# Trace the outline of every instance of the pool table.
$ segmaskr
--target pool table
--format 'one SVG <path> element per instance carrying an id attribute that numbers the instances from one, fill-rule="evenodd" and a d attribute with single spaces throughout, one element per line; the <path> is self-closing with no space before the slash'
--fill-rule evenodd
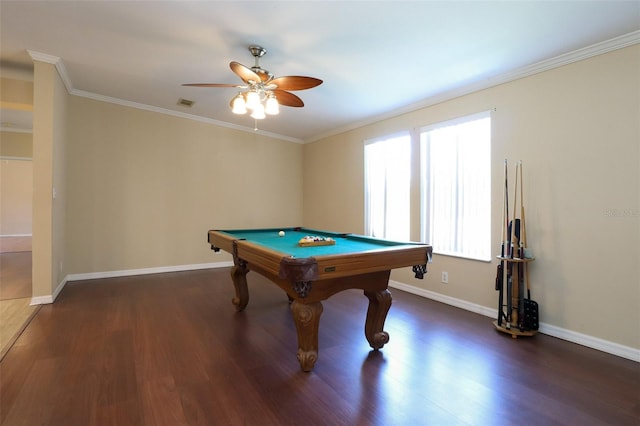
<path id="1" fill-rule="evenodd" d="M 426 265 L 431 260 L 432 248 L 425 244 L 406 242 L 395 242 L 351 234 L 337 233 L 297 227 L 285 228 L 233 230 L 209 230 L 208 241 L 214 251 L 223 250 L 233 255 L 234 265 L 230 273 L 235 289 L 235 296 L 232 301 L 238 311 L 244 310 L 248 303 L 249 296 L 246 278 L 247 273 L 252 270 L 266 277 L 285 291 L 291 303 L 291 309 L 297 332 L 298 344 L 297 358 L 303 371 L 312 371 L 318 357 L 318 333 L 320 317 L 323 309 L 321 301 L 341 291 L 348 289 L 362 289 L 369 302 L 365 325 L 365 336 L 373 350 L 381 349 L 390 337 L 383 327 L 392 299 L 387 287 L 391 269 L 412 266 L 417 278 L 422 278 L 426 271 Z M 333 240 L 332 245 L 312 246 L 299 246 L 299 240 L 306 236 L 312 236 L 329 241 Z"/>

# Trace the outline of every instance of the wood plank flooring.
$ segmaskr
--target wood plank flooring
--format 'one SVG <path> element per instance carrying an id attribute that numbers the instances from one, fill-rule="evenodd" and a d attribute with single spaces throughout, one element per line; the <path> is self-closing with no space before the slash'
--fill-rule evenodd
<path id="1" fill-rule="evenodd" d="M 5 300 L 23 298 L 31 298 L 32 292 L 32 254 L 29 250 L 25 252 L 14 252 L 0 253 L 0 300 Z"/>
<path id="2" fill-rule="evenodd" d="M 282 291 L 255 273 L 249 273 L 250 301 L 246 311 L 236 314 L 231 303 L 233 291 L 228 268 L 67 283 L 55 304 L 43 306 L 0 364 L 0 424 L 5 425 L 407 425 L 640 425 L 640 364 L 543 335 L 516 340 L 496 331 L 488 318 L 392 289 L 394 300 L 385 325 L 391 340 L 379 353 L 370 351 L 363 332 L 367 301 L 360 291 L 349 290 L 325 301 L 320 326 L 320 354 L 313 373 L 301 373 L 296 357 L 296 333 L 286 298 Z"/>
<path id="3" fill-rule="evenodd" d="M 30 306 L 32 288 L 32 254 L 29 250 L 25 252 L 12 252 L 0 253 L 0 362 L 37 310 L 39 306 Z"/>
<path id="4" fill-rule="evenodd" d="M 29 322 L 36 313 L 40 306 L 30 306 L 30 298 L 19 298 L 21 299 L 0 300 L 0 361 L 2 360 L 15 341 L 20 335 Z"/>

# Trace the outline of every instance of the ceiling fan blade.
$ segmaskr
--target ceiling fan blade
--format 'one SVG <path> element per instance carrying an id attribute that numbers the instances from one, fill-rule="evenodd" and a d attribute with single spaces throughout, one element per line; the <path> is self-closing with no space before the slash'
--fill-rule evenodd
<path id="1" fill-rule="evenodd" d="M 269 84 L 274 84 L 278 86 L 278 89 L 285 90 L 302 90 L 312 88 L 317 86 L 323 83 L 323 81 L 319 79 L 311 77 L 299 76 L 285 76 L 276 78 L 270 81 Z"/>
<path id="2" fill-rule="evenodd" d="M 303 107 L 304 105 L 303 101 L 298 96 L 283 90 L 277 89 L 273 91 L 279 104 L 284 106 L 297 107 Z"/>
<path id="3" fill-rule="evenodd" d="M 240 77 L 243 81 L 247 83 L 250 81 L 257 83 L 261 81 L 261 77 L 249 68 L 237 62 L 233 61 L 230 64 L 231 70 Z"/>
<path id="4" fill-rule="evenodd" d="M 225 84 L 205 83 L 192 83 L 190 84 L 182 84 L 182 86 L 195 87 L 230 87 L 241 88 L 246 86 L 235 84 Z"/>

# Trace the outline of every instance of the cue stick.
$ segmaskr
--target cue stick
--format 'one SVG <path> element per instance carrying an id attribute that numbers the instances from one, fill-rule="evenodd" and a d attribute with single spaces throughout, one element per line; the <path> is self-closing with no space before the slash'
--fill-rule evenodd
<path id="1" fill-rule="evenodd" d="M 526 235 L 525 211 L 524 207 L 523 198 L 523 171 L 522 162 L 520 159 L 520 179 L 521 191 L 520 189 L 521 197 L 521 210 L 522 238 L 521 243 L 522 249 L 522 253 L 521 255 L 524 260 L 525 256 L 525 250 L 527 246 Z M 530 299 L 529 271 L 528 266 L 525 261 L 524 266 L 525 268 L 527 293 L 527 297 Z"/>
<path id="2" fill-rule="evenodd" d="M 520 181 L 520 189 L 521 225 L 522 229 L 521 234 L 521 238 L 520 243 L 521 251 L 520 257 L 524 259 L 524 248 L 526 248 L 526 235 L 525 216 L 525 212 L 523 198 L 524 200 L 523 193 L 524 195 L 523 188 L 523 169 L 522 162 L 520 159 L 519 163 Z"/>
<path id="3" fill-rule="evenodd" d="M 504 161 L 504 175 L 503 198 L 502 220 L 501 247 L 500 253 L 501 259 L 497 269 L 496 284 L 496 288 L 499 292 L 498 303 L 498 317 L 497 322 L 499 326 L 501 326 L 503 317 L 505 317 L 503 308 L 504 290 L 504 266 L 505 244 L 507 229 L 508 204 L 506 201 L 508 191 L 507 186 L 507 158 Z"/>
<path id="4" fill-rule="evenodd" d="M 519 222 L 519 258 L 524 260 L 525 235 L 524 222 L 523 188 L 522 165 L 522 161 L 520 160 L 517 165 L 516 173 L 517 173 L 516 179 L 519 173 L 520 187 L 520 213 L 521 217 Z M 518 321 L 522 331 L 524 327 L 525 311 L 524 301 L 525 295 L 525 284 L 524 282 L 525 278 L 526 262 L 522 262 L 518 267 L 519 278 L 518 297 Z"/>
<path id="5" fill-rule="evenodd" d="M 518 187 L 518 164 L 516 164 L 515 178 L 514 193 L 514 204 L 513 211 L 514 217 L 512 220 L 512 226 L 510 244 L 510 250 L 511 248 L 510 257 L 513 259 L 515 256 L 515 251 L 518 245 L 514 246 L 514 240 L 517 236 L 519 240 L 519 228 L 518 231 L 518 235 L 516 235 L 516 225 L 518 224 L 516 221 L 517 209 Z"/>
<path id="6" fill-rule="evenodd" d="M 508 179 L 507 177 L 508 173 L 507 158 L 504 161 L 504 177 L 503 200 L 502 234 L 501 251 L 501 256 L 503 257 L 507 255 L 505 248 L 508 250 L 508 245 L 507 236 L 509 219 L 508 196 Z"/>
<path id="7" fill-rule="evenodd" d="M 508 188 L 508 174 L 507 161 L 505 158 L 505 200 L 504 200 L 506 215 L 505 225 L 507 237 L 505 241 L 506 250 L 505 257 L 512 257 L 511 243 L 512 233 L 512 228 L 510 224 L 509 215 Z M 507 262 L 507 291 L 506 322 L 507 320 L 506 328 L 511 329 L 512 312 L 513 308 L 512 301 L 513 277 L 512 275 L 513 271 L 513 262 Z"/>
<path id="8" fill-rule="evenodd" d="M 520 321 L 521 301 L 520 293 L 522 290 L 522 286 L 520 282 L 520 274 L 521 270 L 520 265 L 510 261 L 510 275 L 509 284 L 511 288 L 511 301 L 510 312 L 515 311 L 517 315 L 517 321 Z M 520 221 L 517 217 L 518 183 L 518 164 L 516 162 L 514 193 L 514 202 L 513 213 L 514 217 L 511 221 L 510 250 L 510 258 L 513 259 L 516 257 L 516 251 L 519 247 L 520 233 Z M 515 310 L 514 307 L 514 293 L 513 289 L 514 283 L 514 275 L 516 275 L 516 291 Z M 513 321 L 513 313 L 508 321 L 507 328 L 510 328 L 511 324 Z"/>

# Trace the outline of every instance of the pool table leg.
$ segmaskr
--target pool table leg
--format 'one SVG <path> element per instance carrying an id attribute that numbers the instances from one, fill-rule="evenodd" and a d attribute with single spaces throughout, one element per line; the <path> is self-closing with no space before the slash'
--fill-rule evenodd
<path id="1" fill-rule="evenodd" d="M 365 290 L 364 293 L 369 300 L 369 305 L 366 318 L 365 329 L 365 335 L 371 347 L 375 350 L 382 348 L 389 340 L 389 334 L 383 330 L 385 320 L 391 305 L 392 300 L 391 293 L 386 289 L 381 291 L 369 291 Z"/>
<path id="2" fill-rule="evenodd" d="M 302 303 L 297 300 L 293 300 L 291 304 L 291 309 L 294 321 L 296 326 L 298 339 L 298 345 L 297 358 L 303 371 L 308 372 L 312 370 L 318 357 L 318 334 L 320 317 L 323 310 L 321 302 L 310 303 L 308 304 Z"/>
<path id="3" fill-rule="evenodd" d="M 247 306 L 249 299 L 249 295 L 246 276 L 249 271 L 245 262 L 241 261 L 233 266 L 231 270 L 231 277 L 234 285 L 236 296 L 232 299 L 232 303 L 235 305 L 238 312 L 243 311 Z"/>

